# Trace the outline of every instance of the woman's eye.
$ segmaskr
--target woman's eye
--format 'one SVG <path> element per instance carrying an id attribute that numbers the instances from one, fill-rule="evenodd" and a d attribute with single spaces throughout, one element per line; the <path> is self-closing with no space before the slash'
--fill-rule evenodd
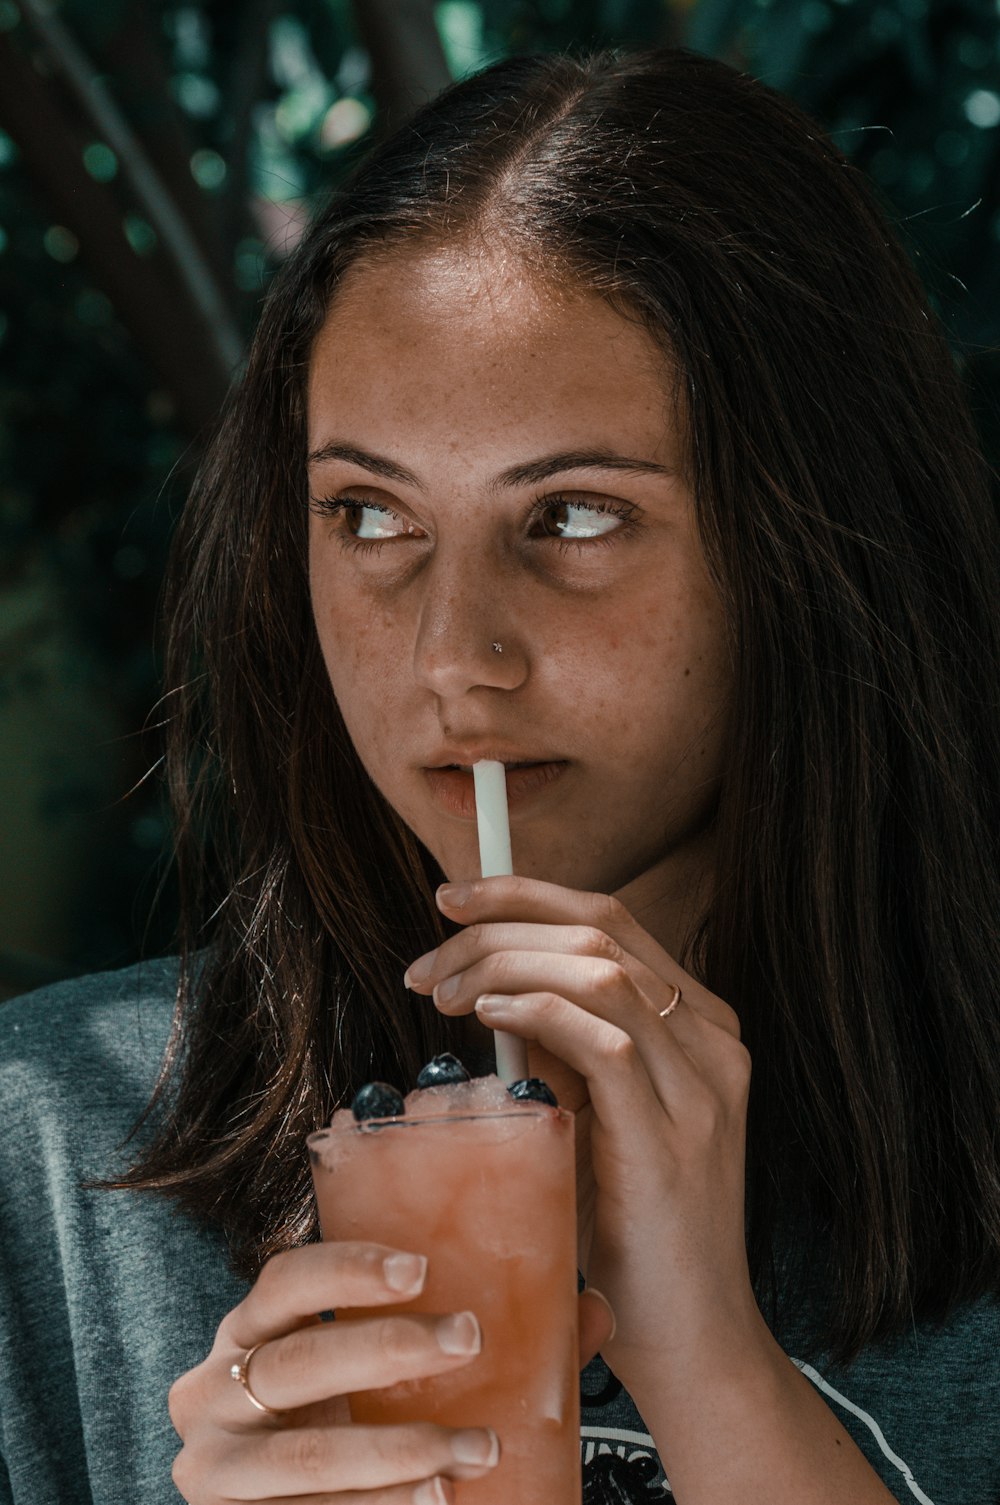
<path id="1" fill-rule="evenodd" d="M 535 504 L 531 511 L 530 537 L 558 540 L 562 544 L 583 546 L 590 542 L 611 542 L 612 535 L 627 534 L 635 527 L 632 516 L 635 509 L 628 504 L 577 502 L 558 497 L 550 497 Z M 385 542 L 406 538 L 425 538 L 425 534 L 412 520 L 375 501 L 340 497 L 313 498 L 310 505 L 315 514 L 332 520 L 344 547 L 378 551 Z"/>
<path id="2" fill-rule="evenodd" d="M 310 509 L 315 516 L 329 521 L 341 545 L 347 549 L 379 553 L 386 542 L 407 538 L 421 538 L 426 536 L 415 523 L 388 507 L 374 501 L 333 496 L 310 498 Z"/>
<path id="3" fill-rule="evenodd" d="M 368 503 L 354 502 L 344 502 L 343 513 L 346 530 L 353 536 L 361 540 L 383 540 L 400 536 L 413 531 L 412 527 L 391 510 Z"/>
<path id="4" fill-rule="evenodd" d="M 608 508 L 560 500 L 547 502 L 540 508 L 536 525 L 542 536 L 576 541 L 602 537 L 619 529 L 624 520 L 620 514 Z"/>

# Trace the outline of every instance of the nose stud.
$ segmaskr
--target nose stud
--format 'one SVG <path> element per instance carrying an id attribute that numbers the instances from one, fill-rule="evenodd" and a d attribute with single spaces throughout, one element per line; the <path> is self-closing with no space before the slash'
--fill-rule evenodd
<path id="1" fill-rule="evenodd" d="M 503 649 L 500 642 L 494 641 L 492 644 L 492 648 L 495 653 L 502 654 Z"/>

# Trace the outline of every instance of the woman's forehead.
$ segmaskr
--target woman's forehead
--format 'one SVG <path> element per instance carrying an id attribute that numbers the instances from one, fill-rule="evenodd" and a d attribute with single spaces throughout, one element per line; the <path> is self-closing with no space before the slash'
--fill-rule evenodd
<path id="1" fill-rule="evenodd" d="M 309 454 L 359 447 L 402 464 L 431 486 L 448 479 L 471 485 L 542 456 L 569 451 L 598 451 L 637 456 L 673 469 L 684 464 L 686 426 L 676 402 L 675 369 L 641 323 L 617 312 L 598 293 L 565 283 L 552 284 L 502 249 L 403 251 L 356 266 L 333 302 L 311 356 L 308 410 Z"/>
<path id="2" fill-rule="evenodd" d="M 427 362 L 443 362 L 453 371 L 465 370 L 471 380 L 490 375 L 521 380 L 527 364 L 556 370 L 560 384 L 577 368 L 595 364 L 614 371 L 620 368 L 661 389 L 672 382 L 673 367 L 646 328 L 576 280 L 548 275 L 504 243 L 488 247 L 478 240 L 440 247 L 398 248 L 359 260 L 349 270 L 334 295 L 312 351 L 310 382 L 314 389 L 336 379 L 348 359 L 389 362 L 402 378 L 413 367 L 421 380 L 433 376 Z"/>
<path id="3" fill-rule="evenodd" d="M 365 331 L 399 322 L 401 315 L 416 325 L 477 315 L 486 322 L 498 320 L 514 321 L 518 327 L 547 327 L 566 315 L 567 309 L 595 300 L 595 295 L 567 276 L 546 275 L 538 267 L 535 257 L 530 260 L 502 242 L 486 246 L 479 238 L 462 238 L 459 242 L 442 245 L 398 246 L 358 258 L 344 275 L 331 302 L 326 319 L 344 333 L 354 328 Z"/>

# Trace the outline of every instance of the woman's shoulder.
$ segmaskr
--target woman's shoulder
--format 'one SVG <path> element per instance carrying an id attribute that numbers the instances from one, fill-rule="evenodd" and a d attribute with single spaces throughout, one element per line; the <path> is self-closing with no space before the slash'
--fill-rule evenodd
<path id="1" fill-rule="evenodd" d="M 166 1197 L 107 1189 L 92 1183 L 121 1176 L 142 1141 L 130 1135 L 155 1086 L 169 1034 L 178 968 L 176 961 L 156 961 L 60 983 L 0 1004 L 0 1408 L 4 1420 L 0 1480 L 6 1465 L 15 1499 L 180 1500 L 170 1489 L 170 1465 L 178 1445 L 166 1411 L 167 1389 L 176 1376 L 203 1359 L 217 1325 L 247 1289 L 228 1268 L 225 1238 L 216 1228 L 182 1215 Z M 54 1446 L 53 1417 L 67 1418 Z"/>
<path id="2" fill-rule="evenodd" d="M 0 1004 L 0 1095 L 7 1123 L 16 1116 L 23 1125 L 67 1113 L 86 1117 L 93 1113 L 117 1124 L 136 1117 L 147 1102 L 156 1081 L 170 1029 L 178 971 L 176 959 L 160 959 L 122 969 L 63 981 Z"/>
<path id="3" fill-rule="evenodd" d="M 178 960 L 173 957 L 146 961 L 118 970 L 90 974 L 53 983 L 0 1003 L 0 1059 L 38 1052 L 45 1054 L 69 1045 L 87 1049 L 113 1040 L 124 1043 L 169 1029 L 178 975 Z"/>
<path id="4" fill-rule="evenodd" d="M 870 1340 L 850 1362 L 836 1362 L 827 1345 L 825 1317 L 829 1315 L 829 1258 L 816 1228 L 811 1246 L 796 1238 L 792 1250 L 785 1249 L 785 1271 L 789 1278 L 785 1305 L 772 1330 L 789 1358 L 820 1393 L 897 1500 L 916 1498 L 952 1505 L 975 1505 L 997 1498 L 998 1477 L 996 1417 L 1000 1403 L 1000 1291 L 955 1303 L 943 1317 L 914 1316 L 902 1331 Z"/>

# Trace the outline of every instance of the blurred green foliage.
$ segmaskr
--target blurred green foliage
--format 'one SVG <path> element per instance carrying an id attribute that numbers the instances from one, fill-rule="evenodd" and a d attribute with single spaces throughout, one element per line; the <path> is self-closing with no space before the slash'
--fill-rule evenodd
<path id="1" fill-rule="evenodd" d="M 131 166 L 76 93 L 29 0 L 0 0 L 0 938 L 0 991 L 15 991 L 45 978 L 120 963 L 169 944 L 172 921 L 166 826 L 157 777 L 155 606 L 170 530 L 227 373 L 203 325 L 184 314 L 186 290 Z M 735 62 L 798 99 L 872 176 L 888 200 L 965 363 L 988 449 L 1000 454 L 1000 16 L 995 0 L 676 0 L 444 0 L 428 10 L 449 72 L 456 78 L 511 52 L 679 42 Z M 190 228 L 240 340 L 251 331 L 268 276 L 304 223 L 313 200 L 348 170 L 385 115 L 363 29 L 348 0 L 263 0 L 176 4 L 166 0 L 65 0 L 54 14 Z M 38 132 L 19 132 L 9 104 L 23 84 L 27 111 L 35 89 L 53 108 L 28 110 Z M 149 288 L 157 317 L 140 329 L 143 288 Z M 88 191 L 60 197 L 58 172 Z"/>

